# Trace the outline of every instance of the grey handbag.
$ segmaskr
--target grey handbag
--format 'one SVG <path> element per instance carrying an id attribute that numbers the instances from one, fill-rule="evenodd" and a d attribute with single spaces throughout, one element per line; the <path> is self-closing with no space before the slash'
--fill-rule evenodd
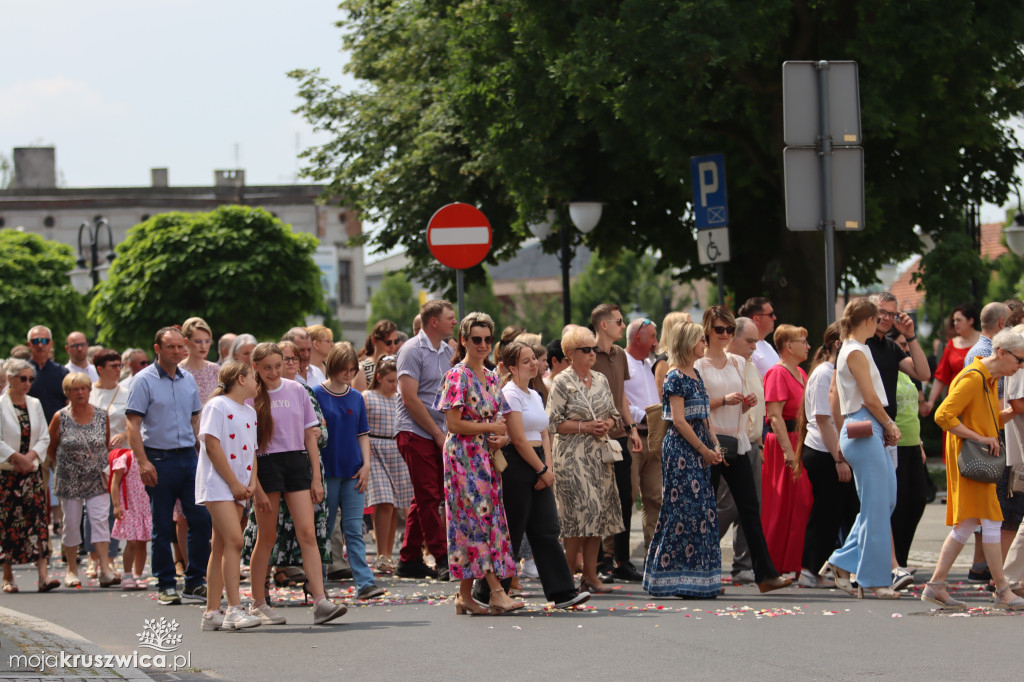
<path id="1" fill-rule="evenodd" d="M 971 440 L 961 440 L 961 449 L 957 458 L 958 469 L 961 476 L 968 479 L 983 483 L 997 483 L 1002 476 L 1006 466 L 1006 452 L 1000 443 L 998 456 L 993 456 L 987 446 L 977 441 Z M 998 434 L 999 422 L 992 411 L 989 389 L 982 374 L 984 393 Z M 983 374 L 975 369 L 969 371 Z"/>

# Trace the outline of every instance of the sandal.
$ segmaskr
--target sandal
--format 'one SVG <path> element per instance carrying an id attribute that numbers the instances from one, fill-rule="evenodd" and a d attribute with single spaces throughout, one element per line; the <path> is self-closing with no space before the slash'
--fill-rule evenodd
<path id="1" fill-rule="evenodd" d="M 940 599 L 933 588 L 946 588 L 946 582 L 927 582 L 922 592 L 921 597 L 922 601 L 933 604 L 946 609 L 963 609 L 967 607 L 966 603 L 956 599 L 947 593 L 946 600 Z"/>
<path id="2" fill-rule="evenodd" d="M 77 588 L 81 587 L 81 582 L 79 578 L 71 574 L 66 574 L 63 581 L 65 587 L 72 588 Z"/>
<path id="3" fill-rule="evenodd" d="M 56 579 L 48 579 L 44 582 L 40 582 L 37 584 L 38 592 L 42 593 L 51 591 L 60 587 L 60 581 Z"/>
<path id="4" fill-rule="evenodd" d="M 11 581 L 4 581 L 2 585 L 2 592 L 7 593 L 18 593 L 19 589 L 15 583 Z"/>
<path id="5" fill-rule="evenodd" d="M 284 569 L 278 568 L 274 574 L 274 582 L 277 587 L 294 587 L 297 585 L 296 581 L 292 579 Z"/>
<path id="6" fill-rule="evenodd" d="M 997 589 L 993 597 L 993 604 L 992 608 L 1002 610 L 1020 610 L 1024 609 L 1024 598 L 1015 595 L 1010 602 L 1002 602 L 1000 597 L 1004 594 L 1012 591 L 1010 586 L 1008 585 L 1001 589 Z"/>

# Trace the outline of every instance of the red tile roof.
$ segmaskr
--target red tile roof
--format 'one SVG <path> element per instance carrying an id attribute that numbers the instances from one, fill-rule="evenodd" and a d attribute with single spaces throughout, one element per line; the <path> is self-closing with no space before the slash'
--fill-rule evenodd
<path id="1" fill-rule="evenodd" d="M 981 225 L 981 246 L 980 251 L 983 258 L 990 260 L 994 260 L 1004 253 L 1008 252 L 1007 248 L 1002 242 L 1002 231 L 1004 227 L 1004 223 L 988 223 Z"/>

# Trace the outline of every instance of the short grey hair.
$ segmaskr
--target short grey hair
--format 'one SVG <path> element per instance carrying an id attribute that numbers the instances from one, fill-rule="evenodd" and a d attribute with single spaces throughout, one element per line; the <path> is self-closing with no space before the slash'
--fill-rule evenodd
<path id="1" fill-rule="evenodd" d="M 236 360 L 236 354 L 244 345 L 256 345 L 258 342 L 256 338 L 250 334 L 244 333 L 238 335 L 231 345 L 228 356 L 229 360 Z"/>
<path id="2" fill-rule="evenodd" d="M 883 291 L 879 292 L 876 292 L 869 295 L 869 300 L 877 306 L 879 306 L 883 303 L 898 303 L 897 297 L 888 291 Z"/>
<path id="3" fill-rule="evenodd" d="M 653 325 L 653 321 L 647 318 L 639 318 L 631 321 L 626 329 L 626 341 L 627 345 L 632 344 L 639 330 L 645 322 L 649 322 Z"/>
<path id="4" fill-rule="evenodd" d="M 756 323 L 750 318 L 741 316 L 735 319 L 736 331 L 736 337 L 742 335 L 747 326 L 752 326 L 756 328 Z"/>
<path id="5" fill-rule="evenodd" d="M 17 358 L 10 358 L 3 363 L 3 371 L 7 377 L 12 378 L 16 376 L 26 369 L 31 370 L 34 378 L 35 374 L 35 371 L 33 367 L 28 361 Z"/>
<path id="6" fill-rule="evenodd" d="M 52 338 L 52 332 L 49 328 L 44 325 L 36 325 L 29 329 L 26 336 L 28 342 L 30 342 L 33 336 L 32 332 L 36 330 L 44 330 Z"/>
<path id="7" fill-rule="evenodd" d="M 307 328 L 301 327 L 293 327 L 286 332 L 282 337 L 281 340 L 294 342 L 300 339 L 306 339 L 310 338 Z"/>
<path id="8" fill-rule="evenodd" d="M 1010 329 L 1003 329 L 995 335 L 992 340 L 993 352 L 998 349 L 1002 349 L 1009 352 L 1024 352 L 1024 336 Z"/>
<path id="9" fill-rule="evenodd" d="M 983 331 L 990 331 L 995 329 L 1000 320 L 1004 320 L 1010 316 L 1010 308 L 1001 302 L 992 302 L 984 306 L 980 314 L 980 322 Z"/>

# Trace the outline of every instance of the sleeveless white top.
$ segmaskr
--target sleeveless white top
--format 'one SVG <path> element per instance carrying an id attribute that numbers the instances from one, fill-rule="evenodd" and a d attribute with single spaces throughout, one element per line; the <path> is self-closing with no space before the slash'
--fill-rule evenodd
<path id="1" fill-rule="evenodd" d="M 836 381 L 842 415 L 849 415 L 859 410 L 864 404 L 863 396 L 847 363 L 847 359 L 850 353 L 856 350 L 861 351 L 867 360 L 873 388 L 882 405 L 888 405 L 882 380 L 870 350 L 866 345 L 851 338 L 844 341 L 838 356 L 836 366 Z"/>

